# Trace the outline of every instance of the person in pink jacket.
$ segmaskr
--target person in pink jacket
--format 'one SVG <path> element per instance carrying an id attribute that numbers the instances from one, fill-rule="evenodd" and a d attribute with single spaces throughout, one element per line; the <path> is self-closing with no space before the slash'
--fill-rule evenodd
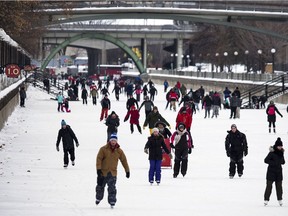
<path id="1" fill-rule="evenodd" d="M 130 125 L 131 135 L 134 131 L 134 124 L 136 125 L 138 130 L 141 135 L 142 133 L 141 128 L 139 124 L 140 113 L 139 112 L 133 104 L 130 108 L 130 109 L 127 113 L 124 119 L 124 123 L 125 122 L 129 119 L 130 116 Z"/>

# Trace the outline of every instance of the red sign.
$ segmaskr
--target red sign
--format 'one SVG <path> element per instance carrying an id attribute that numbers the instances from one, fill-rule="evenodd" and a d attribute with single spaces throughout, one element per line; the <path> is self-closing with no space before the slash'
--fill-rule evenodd
<path id="1" fill-rule="evenodd" d="M 16 78 L 20 75 L 20 69 L 18 65 L 14 64 L 9 64 L 11 65 L 7 65 L 5 69 L 5 74 L 6 72 L 7 77 Z"/>

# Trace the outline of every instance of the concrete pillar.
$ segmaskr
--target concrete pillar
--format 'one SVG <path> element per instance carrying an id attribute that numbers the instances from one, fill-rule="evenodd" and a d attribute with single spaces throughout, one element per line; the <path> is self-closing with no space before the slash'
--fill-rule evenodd
<path id="1" fill-rule="evenodd" d="M 101 64 L 107 64 L 107 55 L 106 44 L 106 40 L 105 42 L 104 40 L 103 45 L 101 52 Z"/>
<path id="2" fill-rule="evenodd" d="M 178 37 L 177 42 L 177 54 L 178 54 L 176 62 L 177 67 L 176 67 L 177 69 L 181 67 L 182 63 L 183 47 L 183 39 L 179 39 Z"/>
<path id="3" fill-rule="evenodd" d="M 88 76 L 95 74 L 99 73 L 98 72 L 97 69 L 97 65 L 100 64 L 99 60 L 98 56 L 99 58 L 99 51 L 96 49 L 87 48 L 88 62 Z"/>
<path id="4" fill-rule="evenodd" d="M 141 44 L 142 58 L 142 62 L 145 72 L 147 68 L 147 40 L 146 38 L 142 38 L 141 40 Z"/>

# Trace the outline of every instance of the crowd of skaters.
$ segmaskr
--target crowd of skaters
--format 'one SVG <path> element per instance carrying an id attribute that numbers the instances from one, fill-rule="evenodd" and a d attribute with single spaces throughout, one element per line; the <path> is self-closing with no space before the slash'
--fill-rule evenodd
<path id="1" fill-rule="evenodd" d="M 139 120 L 141 107 L 145 107 L 145 120 L 143 124 L 143 131 L 148 126 L 150 134 L 144 148 L 144 152 L 149 155 L 148 159 L 150 164 L 148 175 L 148 179 L 151 184 L 155 183 L 160 184 L 161 180 L 161 165 L 163 150 L 172 159 L 172 149 L 174 153 L 173 177 L 176 178 L 181 173 L 184 178 L 188 169 L 188 157 L 194 147 L 191 130 L 193 115 L 200 111 L 200 107 L 205 110 L 205 114 L 204 118 L 210 118 L 210 113 L 212 109 L 211 118 L 217 118 L 222 105 L 223 107 L 231 110 L 230 118 L 240 118 L 241 93 L 238 87 L 232 92 L 226 87 L 223 92 L 223 99 L 218 91 L 209 91 L 206 95 L 203 86 L 194 91 L 191 88 L 187 90 L 186 86 L 178 81 L 176 84 L 169 89 L 169 84 L 167 80 L 164 81 L 164 90 L 167 102 L 166 109 L 170 108 L 171 111 L 177 112 L 177 105 L 180 107 L 175 120 L 176 124 L 174 132 L 171 132 L 171 125 L 160 113 L 157 106 L 154 103 L 154 99 L 158 92 L 152 80 L 149 80 L 147 84 L 136 82 L 128 81 L 121 84 L 122 81 L 115 79 L 113 91 L 117 102 L 121 93 L 126 94 L 127 100 L 126 104 L 127 112 L 124 118 L 124 122 L 129 120 L 131 133 L 134 133 L 134 124 L 142 135 L 142 131 Z M 90 90 L 90 96 L 92 96 L 93 105 L 97 104 L 96 100 L 102 95 L 100 102 L 102 108 L 100 116 L 100 121 L 104 120 L 107 127 L 107 146 L 104 148 L 111 148 L 112 153 L 117 147 L 117 134 L 120 123 L 120 118 L 114 110 L 108 115 L 111 106 L 109 88 L 109 80 L 98 81 L 97 85 L 93 83 L 89 86 Z M 238 130 L 236 125 L 232 124 L 225 141 L 225 147 L 227 155 L 231 159 L 230 163 L 229 174 L 230 178 L 233 178 L 237 169 L 239 177 L 243 176 L 243 155 L 247 157 L 248 151 L 246 136 Z M 108 189 L 109 197 L 112 197 L 109 202 L 111 206 L 115 206 L 116 198 L 109 193 L 115 189 L 116 180 L 109 185 L 109 181 L 114 179 L 115 175 L 108 171 L 103 172 L 103 168 L 99 165 L 98 158 L 103 158 L 103 155 L 99 155 L 101 151 L 104 151 L 102 147 L 97 156 L 97 173 L 96 202 L 97 206 L 103 198 L 103 191 L 106 184 L 108 185 Z M 276 107 L 271 101 L 266 111 L 268 116 L 269 128 L 270 133 L 272 125 L 275 133 L 275 113 L 281 114 Z M 124 153 L 121 149 L 122 158 L 117 158 L 125 163 L 126 178 L 130 178 L 130 170 Z M 265 203 L 267 206 L 271 192 L 271 180 L 267 181 L 267 187 L 265 193 Z M 87 104 L 88 92 L 85 85 L 82 85 L 82 96 L 83 104 Z M 282 197 L 280 185 L 279 179 L 277 181 L 277 197 L 280 205 L 282 205 Z M 139 107 L 142 95 L 144 100 Z M 58 112 L 61 106 L 58 99 Z M 280 168 L 284 160 L 280 159 Z M 270 111 L 273 106 L 274 112 Z M 267 158 L 266 163 L 270 165 Z M 67 161 L 67 155 L 64 160 Z"/>

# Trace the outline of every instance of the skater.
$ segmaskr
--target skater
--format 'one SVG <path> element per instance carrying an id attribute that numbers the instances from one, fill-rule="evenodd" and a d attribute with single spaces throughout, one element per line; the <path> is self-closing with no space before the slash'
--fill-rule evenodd
<path id="1" fill-rule="evenodd" d="M 275 126 L 276 118 L 276 111 L 281 117 L 282 118 L 283 116 L 278 110 L 273 101 L 270 101 L 270 102 L 266 110 L 267 118 L 267 119 L 269 123 L 269 133 L 271 133 L 271 123 L 273 127 L 273 132 L 276 133 L 276 124 Z"/>
<path id="2" fill-rule="evenodd" d="M 97 177 L 96 196 L 96 200 L 95 202 L 97 206 L 103 198 L 104 194 L 104 190 L 107 183 L 108 187 L 108 202 L 113 209 L 117 200 L 116 197 L 117 192 L 116 188 L 117 174 L 118 159 L 122 164 L 126 173 L 126 178 L 130 178 L 130 171 L 128 163 L 125 154 L 118 143 L 116 134 L 111 134 L 110 138 L 108 143 L 102 147 L 100 149 L 97 155 L 96 161 Z"/>
<path id="3" fill-rule="evenodd" d="M 204 119 L 205 118 L 208 116 L 209 119 L 210 117 L 210 113 L 211 107 L 213 102 L 211 97 L 207 94 L 206 95 L 203 99 L 202 102 L 202 110 L 204 106 L 205 110 L 205 115 Z"/>
<path id="4" fill-rule="evenodd" d="M 149 126 L 150 134 L 152 134 L 152 130 L 154 127 L 154 126 L 157 121 L 161 121 L 165 123 L 169 128 L 170 130 L 171 128 L 170 124 L 166 121 L 158 111 L 158 107 L 154 106 L 152 112 L 147 115 L 149 116 L 147 116 L 143 125 L 143 129 L 144 131 L 147 125 Z"/>
<path id="5" fill-rule="evenodd" d="M 159 133 L 159 132 L 158 128 L 154 128 L 153 127 L 151 136 L 148 139 L 144 148 L 144 153 L 149 154 L 149 158 L 150 166 L 148 174 L 148 179 L 151 185 L 155 182 L 153 181 L 156 180 L 156 183 L 159 185 L 161 181 L 161 174 L 162 154 L 162 149 L 167 153 L 165 154 L 169 154 L 170 159 L 172 159 L 172 155 L 168 149 L 165 144 L 164 139 Z"/>
<path id="6" fill-rule="evenodd" d="M 64 98 L 63 102 L 61 106 L 61 111 L 64 112 L 64 110 L 68 113 L 72 112 L 71 111 L 69 108 L 69 102 L 67 98 Z"/>
<path id="7" fill-rule="evenodd" d="M 108 142 L 111 135 L 112 134 L 117 134 L 119 125 L 120 125 L 120 120 L 117 114 L 113 111 L 112 111 L 110 115 L 107 118 L 105 123 L 107 127 L 107 142 Z"/>
<path id="8" fill-rule="evenodd" d="M 183 176 L 183 178 L 186 174 L 188 165 L 188 154 L 191 154 L 193 146 L 193 141 L 191 136 L 189 132 L 187 131 L 184 123 L 179 123 L 179 124 L 176 131 L 172 134 L 170 141 L 170 146 L 175 149 L 174 170 L 173 177 L 177 179 L 180 169 Z"/>
<path id="9" fill-rule="evenodd" d="M 134 95 L 130 95 L 129 98 L 126 103 L 126 107 L 129 112 L 130 109 L 132 105 L 137 106 L 137 109 L 139 109 L 139 106 L 137 100 L 132 96 Z"/>
<path id="10" fill-rule="evenodd" d="M 66 124 L 65 120 L 62 120 L 61 123 L 61 129 L 59 130 L 56 145 L 56 150 L 59 151 L 59 144 L 62 138 L 63 149 L 64 155 L 64 168 L 67 168 L 69 163 L 68 153 L 69 155 L 70 153 L 70 159 L 73 167 L 75 164 L 75 155 L 74 140 L 76 143 L 76 147 L 80 146 L 77 138 L 75 134 L 69 125 Z"/>
<path id="11" fill-rule="evenodd" d="M 104 95 L 106 96 L 101 100 L 102 111 L 101 109 L 100 121 L 104 120 L 102 119 L 104 118 L 106 119 L 108 115 L 108 110 L 110 110 L 111 104 L 109 98 L 108 100 L 108 95 Z"/>
<path id="12" fill-rule="evenodd" d="M 245 134 L 240 132 L 235 124 L 231 124 L 231 130 L 226 132 L 228 132 L 228 134 L 225 140 L 225 146 L 227 157 L 230 157 L 230 161 L 229 176 L 231 180 L 234 176 L 236 172 L 236 166 L 237 164 L 237 169 L 238 175 L 240 178 L 243 174 L 244 167 L 243 165 L 244 161 L 243 160 L 243 153 L 245 157 L 248 153 L 248 147 L 247 143 L 246 136 Z"/>
<path id="13" fill-rule="evenodd" d="M 164 93 L 166 93 L 169 86 L 169 84 L 167 80 L 165 78 L 164 84 L 163 82 L 164 88 Z"/>
<path id="14" fill-rule="evenodd" d="M 25 103 L 26 95 L 25 86 L 23 86 L 25 85 L 21 86 L 19 94 L 20 94 L 20 107 L 25 107 Z"/>
<path id="15" fill-rule="evenodd" d="M 115 90 L 115 97 L 118 102 L 119 100 L 119 96 L 121 92 L 121 88 L 118 83 L 115 83 L 114 87 L 112 91 L 112 94 Z"/>
<path id="16" fill-rule="evenodd" d="M 172 135 L 171 131 L 167 128 L 165 123 L 160 121 L 159 121 L 155 123 L 155 127 L 158 128 L 159 132 L 159 134 L 163 136 L 165 142 L 166 138 L 167 139 L 169 140 L 169 144 L 170 142 L 170 138 Z"/>
<path id="17" fill-rule="evenodd" d="M 60 91 L 56 97 L 56 99 L 58 103 L 58 108 L 57 109 L 59 113 L 60 111 L 60 109 L 63 103 L 64 98 L 61 92 Z"/>
<path id="18" fill-rule="evenodd" d="M 93 105 L 97 105 L 97 98 L 99 97 L 98 93 L 98 89 L 97 89 L 96 85 L 92 85 L 90 89 L 90 97 L 92 97 L 92 103 Z"/>
<path id="19" fill-rule="evenodd" d="M 149 89 L 150 96 L 150 100 L 153 101 L 154 101 L 155 93 L 157 96 L 157 90 L 153 84 Z"/>
<path id="20" fill-rule="evenodd" d="M 148 114 L 153 110 L 154 104 L 149 98 L 149 96 L 145 96 L 144 100 L 140 106 L 139 109 L 139 113 L 141 109 L 144 104 L 145 110 L 145 116 L 147 119 Z"/>
<path id="21" fill-rule="evenodd" d="M 134 125 L 133 127 L 134 123 L 136 125 L 138 130 L 141 135 L 142 133 L 141 128 L 139 124 L 139 120 L 140 116 L 139 112 L 135 107 L 133 104 L 130 109 L 127 113 L 124 119 L 124 123 L 125 122 L 129 119 L 130 116 L 130 130 L 132 135 L 134 131 Z"/>
<path id="22" fill-rule="evenodd" d="M 85 103 L 87 106 L 88 101 L 87 103 L 88 92 L 85 87 L 82 89 L 81 97 L 83 102 L 83 106 Z"/>
<path id="23" fill-rule="evenodd" d="M 215 116 L 217 118 L 219 114 L 219 110 L 221 107 L 221 100 L 220 95 L 216 90 L 212 97 L 212 119 Z"/>
<path id="24" fill-rule="evenodd" d="M 268 167 L 266 177 L 266 187 L 264 195 L 264 203 L 265 207 L 268 204 L 272 190 L 272 185 L 275 181 L 277 199 L 279 203 L 280 207 L 281 206 L 283 205 L 282 198 L 283 191 L 282 186 L 283 176 L 282 171 L 282 167 L 281 165 L 285 164 L 283 144 L 280 137 L 278 137 L 274 145 L 270 147 L 270 151 L 268 155 L 266 157 L 264 161 L 264 162 L 268 164 Z"/>
<path id="25" fill-rule="evenodd" d="M 181 108 L 178 113 L 176 119 L 176 130 L 180 124 L 180 123 L 184 123 L 186 130 L 190 133 L 191 126 L 192 122 L 192 113 L 191 115 L 188 111 L 187 113 L 187 110 L 185 106 Z"/>

